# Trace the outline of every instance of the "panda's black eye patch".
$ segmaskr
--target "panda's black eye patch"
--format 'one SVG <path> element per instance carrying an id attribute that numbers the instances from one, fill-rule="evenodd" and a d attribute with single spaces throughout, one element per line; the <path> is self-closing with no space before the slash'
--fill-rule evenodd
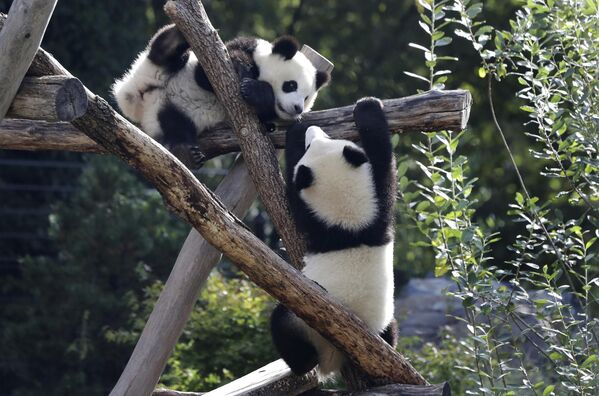
<path id="1" fill-rule="evenodd" d="M 296 81 L 292 80 L 288 81 L 285 81 L 282 86 L 282 90 L 287 93 L 294 92 L 296 91 L 298 86 Z"/>

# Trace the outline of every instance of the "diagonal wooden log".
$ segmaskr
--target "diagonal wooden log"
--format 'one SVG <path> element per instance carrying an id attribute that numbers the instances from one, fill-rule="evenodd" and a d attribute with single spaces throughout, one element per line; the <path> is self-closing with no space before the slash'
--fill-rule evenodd
<path id="1" fill-rule="evenodd" d="M 190 315 L 200 290 L 214 267 L 220 260 L 222 254 L 215 249 L 193 229 L 184 244 L 168 279 L 156 303 L 131 356 L 117 383 L 109 395 L 113 396 L 127 395 L 131 396 L 151 394 L 182 331 Z M 258 194 L 250 179 L 242 158 L 239 157 L 214 192 L 236 216 L 243 217 Z"/>
<path id="2" fill-rule="evenodd" d="M 285 194 L 285 186 L 275 153 L 275 148 L 265 134 L 265 128 L 259 121 L 255 113 L 242 98 L 239 89 L 240 83 L 224 43 L 210 22 L 200 1 L 194 0 L 173 0 L 166 2 L 165 11 L 186 38 L 208 78 L 220 102 L 226 110 L 229 122 L 237 137 L 246 163 L 259 195 L 286 249 L 292 265 L 297 268 L 302 268 L 303 264 L 304 239 L 293 223 Z"/>
<path id="3" fill-rule="evenodd" d="M 288 264 L 259 240 L 202 184 L 173 155 L 118 114 L 102 98 L 95 96 L 84 116 L 73 121 L 73 124 L 113 154 L 118 156 L 133 167 L 157 188 L 168 206 L 183 219 L 189 223 L 210 243 L 226 255 L 255 283 L 284 304 L 307 323 L 342 350 L 372 378 L 385 378 L 393 382 L 411 384 L 426 384 L 425 380 L 409 363 L 378 336 L 371 333 L 363 322 L 337 301 L 332 299 L 317 285 Z"/>
<path id="4" fill-rule="evenodd" d="M 9 19 L 1 26 L 0 35 L 0 121 L 4 118 L 39 47 L 47 26 L 56 4 L 58 0 L 14 0 L 9 11 Z"/>
<path id="5" fill-rule="evenodd" d="M 84 114 L 87 108 L 87 97 L 83 85 L 77 78 L 64 76 L 46 76 L 42 77 L 25 77 L 7 113 L 6 117 L 52 121 L 70 121 Z"/>
<path id="6" fill-rule="evenodd" d="M 403 133 L 420 131 L 461 130 L 465 127 L 468 119 L 471 102 L 470 92 L 462 90 L 432 91 L 421 94 L 400 98 L 384 100 L 386 116 L 392 133 Z M 88 152 L 105 152 L 102 148 L 70 124 L 6 119 L 0 123 L 0 148 L 22 150 L 62 150 Z M 333 138 L 340 139 L 359 140 L 359 134 L 353 123 L 352 105 L 307 113 L 303 118 L 308 123 L 320 126 Z M 240 150 L 239 142 L 231 129 L 224 124 L 200 134 L 198 143 L 208 158 Z M 279 127 L 276 131 L 267 134 L 276 148 L 283 148 L 285 143 L 285 127 Z"/>

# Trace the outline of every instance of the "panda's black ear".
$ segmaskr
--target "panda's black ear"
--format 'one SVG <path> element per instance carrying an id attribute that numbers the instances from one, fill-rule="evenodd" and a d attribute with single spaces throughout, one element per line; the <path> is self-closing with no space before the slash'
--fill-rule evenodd
<path id="1" fill-rule="evenodd" d="M 352 166 L 357 167 L 367 162 L 368 162 L 368 158 L 365 153 L 361 149 L 348 145 L 343 148 L 343 155 L 347 162 L 351 164 Z"/>
<path id="2" fill-rule="evenodd" d="M 331 78 L 331 76 L 329 72 L 323 71 L 318 70 L 316 73 L 316 87 L 317 91 L 319 89 L 330 82 Z"/>
<path id="3" fill-rule="evenodd" d="M 314 180 L 313 174 L 310 168 L 303 165 L 300 165 L 297 170 L 295 177 L 295 187 L 298 192 L 302 190 L 311 186 Z"/>
<path id="4" fill-rule="evenodd" d="M 281 56 L 286 60 L 292 59 L 299 49 L 299 44 L 295 38 L 291 36 L 283 36 L 278 38 L 272 43 L 273 47 L 272 52 L 273 54 L 277 54 Z"/>

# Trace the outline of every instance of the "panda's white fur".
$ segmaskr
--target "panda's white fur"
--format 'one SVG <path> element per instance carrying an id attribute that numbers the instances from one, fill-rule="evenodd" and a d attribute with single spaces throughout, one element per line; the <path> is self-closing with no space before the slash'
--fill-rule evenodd
<path id="1" fill-rule="evenodd" d="M 359 167 L 354 167 L 347 162 L 342 160 L 343 150 L 346 146 L 358 147 L 355 143 L 345 140 L 332 140 L 318 126 L 312 126 L 307 129 L 305 143 L 307 151 L 295 167 L 296 169 L 303 165 L 311 169 L 315 182 L 309 187 L 301 190 L 300 195 L 312 210 L 315 215 L 329 226 L 338 226 L 350 230 L 357 230 L 365 227 L 374 220 L 378 212 L 377 199 L 375 192 L 371 166 L 367 163 Z"/>
<path id="2" fill-rule="evenodd" d="M 326 289 L 328 293 L 338 300 L 364 321 L 373 333 L 378 334 L 382 332 L 392 320 L 394 312 L 393 293 L 394 288 L 393 279 L 393 242 L 383 246 L 372 247 L 364 246 L 348 249 L 318 254 L 309 254 L 304 257 L 305 267 L 302 273 Z M 344 354 L 332 345 L 319 334 L 298 318 L 298 325 L 304 327 L 310 340 L 316 345 L 319 356 L 318 372 L 324 378 L 339 371 L 345 359 Z"/>
<path id="3" fill-rule="evenodd" d="M 112 90 L 118 105 L 125 116 L 135 122 L 139 123 L 144 131 L 157 140 L 164 134 L 158 118 L 158 113 L 168 100 L 193 121 L 198 133 L 210 128 L 225 120 L 226 116 L 224 109 L 214 94 L 195 83 L 194 74 L 198 61 L 193 53 L 189 53 L 189 59 L 182 69 L 173 74 L 168 72 L 162 67 L 156 65 L 148 58 L 149 48 L 138 55 L 128 72 L 112 86 Z M 317 95 L 316 69 L 303 53 L 298 50 L 291 59 L 287 60 L 277 54 L 273 54 L 273 45 L 267 41 L 257 38 L 257 42 L 253 57 L 260 71 L 258 80 L 267 82 L 272 86 L 276 101 L 275 112 L 280 119 L 294 120 L 302 113 L 311 110 Z M 297 91 L 285 93 L 282 88 L 284 82 L 291 80 L 297 81 Z"/>

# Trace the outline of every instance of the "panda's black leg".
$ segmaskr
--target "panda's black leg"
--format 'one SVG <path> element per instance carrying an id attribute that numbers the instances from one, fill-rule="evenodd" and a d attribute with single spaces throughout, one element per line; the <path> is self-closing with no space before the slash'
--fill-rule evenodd
<path id="1" fill-rule="evenodd" d="M 205 161 L 205 156 L 197 145 L 197 130 L 192 120 L 175 106 L 171 103 L 167 103 L 165 107 L 160 110 L 158 114 L 158 119 L 163 134 L 162 143 L 190 169 L 197 169 L 201 167 Z"/>
<path id="2" fill-rule="evenodd" d="M 381 338 L 394 348 L 397 346 L 398 340 L 398 333 L 399 335 L 397 320 L 393 319 L 385 329 L 380 334 Z"/>
<path id="3" fill-rule="evenodd" d="M 177 29 L 175 25 L 167 25 L 158 31 L 151 40 L 149 45 L 150 47 L 148 59 L 158 66 L 164 67 L 170 73 L 175 73 L 184 67 L 188 60 L 190 47 L 181 32 Z"/>
<path id="4" fill-rule="evenodd" d="M 297 317 L 289 310 L 280 303 L 272 313 L 271 320 L 271 331 L 274 345 L 281 357 L 287 364 L 295 375 L 302 375 L 308 372 L 316 366 L 318 362 L 318 355 L 316 350 L 312 344 L 307 340 L 301 330 L 297 326 Z"/>

